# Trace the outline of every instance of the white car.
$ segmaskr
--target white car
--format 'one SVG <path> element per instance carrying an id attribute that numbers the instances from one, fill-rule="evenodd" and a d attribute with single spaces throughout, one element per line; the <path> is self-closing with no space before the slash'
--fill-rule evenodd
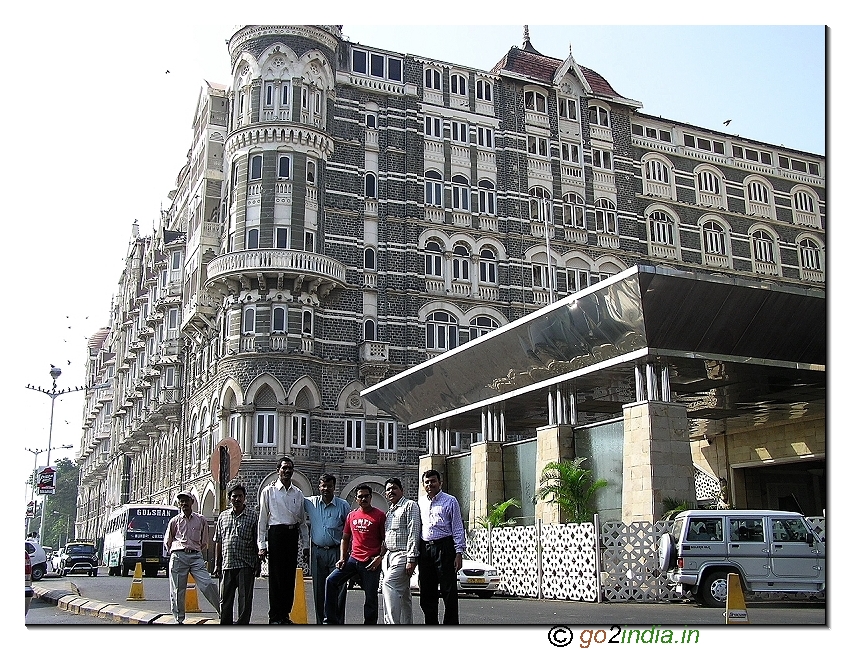
<path id="1" fill-rule="evenodd" d="M 31 539 L 25 540 L 25 549 L 30 558 L 31 566 L 31 576 L 33 581 L 40 581 L 48 571 L 47 558 L 45 551 L 39 543 Z"/>
<path id="2" fill-rule="evenodd" d="M 501 589 L 499 570 L 488 564 L 475 560 L 464 554 L 462 567 L 457 576 L 458 592 L 474 594 L 483 598 L 488 598 Z M 419 593 L 418 565 L 411 578 L 411 588 L 413 592 Z"/>

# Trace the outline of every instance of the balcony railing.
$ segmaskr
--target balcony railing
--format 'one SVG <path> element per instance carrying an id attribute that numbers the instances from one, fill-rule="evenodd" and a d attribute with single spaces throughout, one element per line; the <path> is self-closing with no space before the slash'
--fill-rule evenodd
<path id="1" fill-rule="evenodd" d="M 598 242 L 600 247 L 608 248 L 613 249 L 619 249 L 620 245 L 619 236 L 615 234 L 603 233 L 598 233 Z"/>
<path id="2" fill-rule="evenodd" d="M 254 273 L 266 271 L 273 272 L 290 271 L 294 274 L 305 274 L 345 284 L 345 265 L 336 260 L 314 252 L 280 249 L 261 249 L 227 253 L 212 260 L 208 266 L 208 283 L 233 274 Z"/>

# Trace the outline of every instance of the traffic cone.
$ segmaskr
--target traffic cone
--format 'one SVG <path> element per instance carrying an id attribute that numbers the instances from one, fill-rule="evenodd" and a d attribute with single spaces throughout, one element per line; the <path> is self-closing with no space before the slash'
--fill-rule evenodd
<path id="1" fill-rule="evenodd" d="M 297 568 L 296 575 L 294 598 L 293 606 L 290 616 L 290 620 L 295 624 L 308 624 L 306 596 L 304 587 L 303 568 Z"/>
<path id="2" fill-rule="evenodd" d="M 135 566 L 134 575 L 127 601 L 144 601 L 145 599 L 142 575 L 142 564 L 138 561 Z"/>
<path id="3" fill-rule="evenodd" d="M 191 573 L 187 576 L 187 586 L 185 600 L 185 612 L 198 613 L 202 611 L 199 605 L 195 579 Z"/>
<path id="4" fill-rule="evenodd" d="M 747 609 L 740 581 L 740 576 L 736 573 L 729 573 L 727 576 L 727 591 L 725 621 L 726 624 L 749 624 Z"/>

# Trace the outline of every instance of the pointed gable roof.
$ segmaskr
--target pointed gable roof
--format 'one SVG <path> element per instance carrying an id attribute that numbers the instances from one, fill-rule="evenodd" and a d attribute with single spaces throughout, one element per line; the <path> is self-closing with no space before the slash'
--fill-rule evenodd
<path id="1" fill-rule="evenodd" d="M 571 53 L 567 59 L 563 60 L 543 55 L 532 46 L 526 30 L 522 47 L 512 46 L 506 55 L 491 70 L 492 74 L 504 72 L 542 82 L 546 86 L 558 83 L 571 70 L 582 84 L 586 93 L 591 96 L 609 99 L 637 107 L 642 107 L 641 103 L 627 98 L 617 93 L 604 77 L 593 70 L 577 64 Z"/>

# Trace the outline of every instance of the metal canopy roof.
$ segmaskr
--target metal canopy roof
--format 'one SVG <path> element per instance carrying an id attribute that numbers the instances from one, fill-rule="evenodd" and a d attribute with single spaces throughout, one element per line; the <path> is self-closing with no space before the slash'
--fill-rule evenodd
<path id="1" fill-rule="evenodd" d="M 480 428 L 480 407 L 503 401 L 509 428 L 536 427 L 547 423 L 547 386 L 567 381 L 577 390 L 579 412 L 608 417 L 621 413 L 622 404 L 634 401 L 634 364 L 658 361 L 669 365 L 672 398 L 687 405 L 693 428 L 698 420 L 727 419 L 727 429 L 776 418 L 792 418 L 824 407 L 826 386 L 826 301 L 823 292 L 648 266 L 636 266 L 361 392 L 370 402 L 414 428 L 450 418 L 453 431 Z"/>

